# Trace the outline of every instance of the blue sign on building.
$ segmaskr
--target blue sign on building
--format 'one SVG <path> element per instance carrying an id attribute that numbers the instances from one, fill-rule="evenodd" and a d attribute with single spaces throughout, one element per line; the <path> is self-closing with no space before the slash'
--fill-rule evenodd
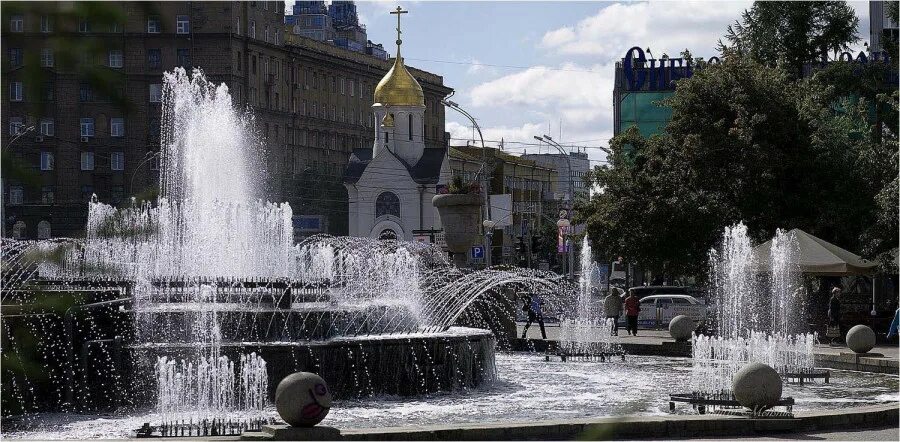
<path id="1" fill-rule="evenodd" d="M 472 255 L 473 259 L 483 259 L 485 256 L 485 251 L 483 246 L 479 245 L 472 247 Z"/>

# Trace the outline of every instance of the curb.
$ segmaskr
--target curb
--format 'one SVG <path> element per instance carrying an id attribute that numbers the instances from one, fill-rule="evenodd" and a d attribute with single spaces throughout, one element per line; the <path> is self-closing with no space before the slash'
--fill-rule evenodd
<path id="1" fill-rule="evenodd" d="M 875 357 L 864 354 L 857 355 L 849 354 L 838 354 L 814 353 L 816 367 L 877 373 L 894 374 L 900 373 L 900 364 L 898 360 L 884 357 Z M 691 357 L 691 342 L 676 342 L 672 340 L 663 340 L 658 344 L 628 343 L 618 343 L 628 355 L 678 357 Z M 509 350 L 516 351 L 537 352 L 542 353 L 552 346 L 555 346 L 557 341 L 532 339 L 510 338 L 508 342 Z"/>
<path id="2" fill-rule="evenodd" d="M 752 419 L 744 417 L 717 415 L 692 415 L 640 417 L 628 416 L 593 419 L 580 419 L 559 421 L 491 423 L 378 428 L 345 430 L 341 432 L 342 440 L 375 440 L 409 441 L 416 440 L 440 441 L 449 440 L 511 440 L 624 439 L 689 438 L 712 436 L 766 435 L 770 434 L 852 428 L 856 429 L 895 426 L 900 416 L 900 407 L 897 403 L 837 410 L 817 411 L 798 413 L 793 419 Z M 259 433 L 252 435 L 245 433 L 241 440 L 281 440 L 285 439 L 266 438 Z M 293 433 L 302 438 L 293 440 L 316 440 Z"/>

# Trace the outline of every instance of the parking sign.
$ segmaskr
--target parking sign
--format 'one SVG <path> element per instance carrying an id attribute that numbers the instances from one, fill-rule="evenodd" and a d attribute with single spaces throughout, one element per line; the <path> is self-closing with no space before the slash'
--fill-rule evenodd
<path id="1" fill-rule="evenodd" d="M 473 259 L 483 259 L 484 257 L 484 247 L 480 245 L 477 245 L 472 247 L 472 255 Z"/>

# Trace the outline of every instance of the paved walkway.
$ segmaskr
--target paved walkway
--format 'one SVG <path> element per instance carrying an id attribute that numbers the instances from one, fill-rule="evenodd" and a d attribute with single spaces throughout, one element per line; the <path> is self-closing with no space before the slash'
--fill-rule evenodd
<path id="1" fill-rule="evenodd" d="M 814 432 L 805 432 L 789 433 L 762 437 L 758 436 L 733 436 L 718 438 L 688 439 L 690 440 L 701 441 L 740 440 L 769 441 L 782 440 L 827 440 L 850 441 L 897 441 L 900 437 L 900 428 L 895 426 L 870 429 L 845 431 L 827 432 L 816 431 Z"/>
<path id="2" fill-rule="evenodd" d="M 638 336 L 629 336 L 624 328 L 620 328 L 618 337 L 614 338 L 615 341 L 622 343 L 642 344 L 651 345 L 659 345 L 665 341 L 672 342 L 673 340 L 666 329 L 654 330 L 656 329 L 638 329 Z M 826 344 L 820 344 L 815 346 L 815 353 L 819 354 L 838 355 L 852 352 L 843 343 L 833 347 Z M 878 345 L 870 352 L 883 354 L 885 358 L 896 360 L 900 357 L 900 348 L 896 345 Z M 548 340 L 557 340 L 559 335 L 559 328 L 558 324 L 545 324 L 545 328 Z M 532 324 L 528 330 L 527 337 L 530 339 L 541 339 L 540 327 L 536 324 Z M 517 336 L 521 338 L 524 325 L 524 323 L 517 323 Z"/>

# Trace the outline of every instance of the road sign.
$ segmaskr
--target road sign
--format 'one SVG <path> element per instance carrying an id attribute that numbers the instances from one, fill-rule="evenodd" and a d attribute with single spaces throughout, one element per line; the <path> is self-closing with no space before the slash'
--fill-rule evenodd
<path id="1" fill-rule="evenodd" d="M 484 257 L 485 251 L 483 246 L 479 245 L 472 247 L 472 255 L 473 259 L 483 259 Z"/>

